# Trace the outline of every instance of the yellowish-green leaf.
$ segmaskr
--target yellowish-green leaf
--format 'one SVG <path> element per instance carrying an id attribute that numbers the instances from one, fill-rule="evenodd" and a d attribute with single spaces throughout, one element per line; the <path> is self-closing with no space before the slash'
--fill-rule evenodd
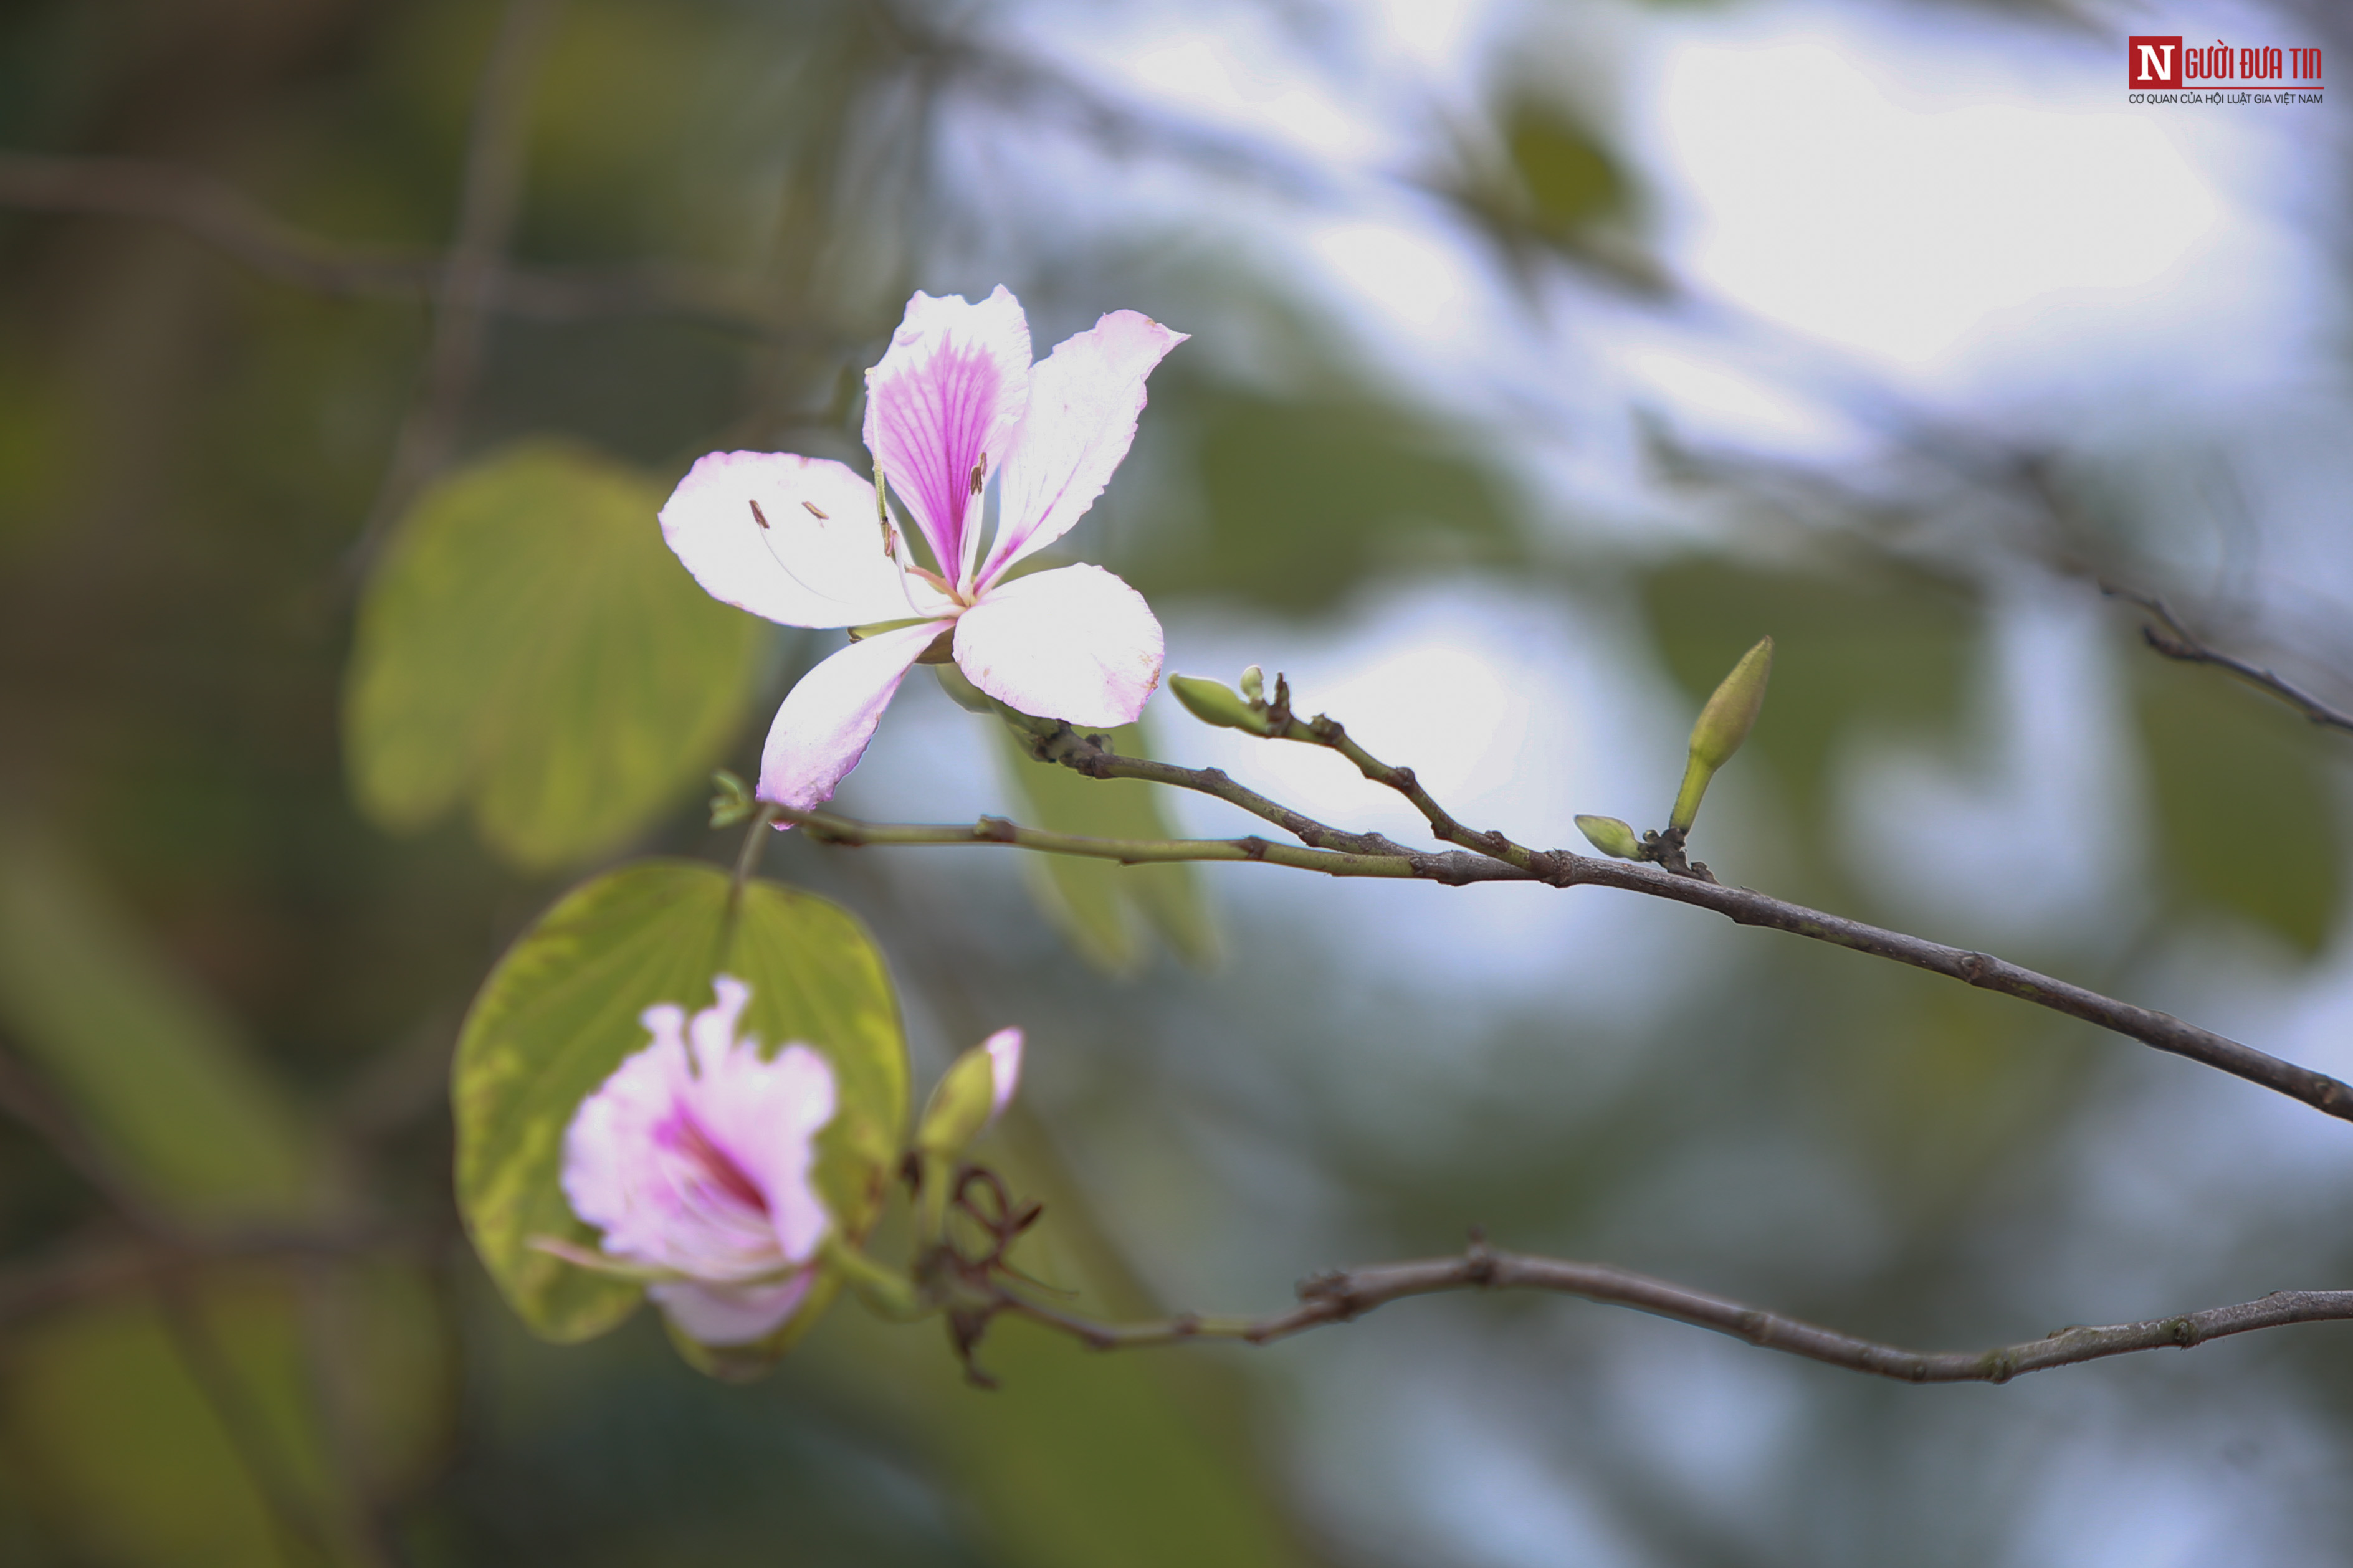
<path id="1" fill-rule="evenodd" d="M 880 953 L 856 918 L 827 900 L 767 882 L 750 881 L 731 921 L 727 876 L 702 862 L 652 861 L 622 868 L 571 891 L 519 939 L 485 983 L 462 1028 L 453 1075 L 459 1205 L 477 1249 L 507 1299 L 534 1332 L 561 1342 L 593 1337 L 627 1317 L 642 1293 L 637 1285 L 593 1275 L 529 1246 L 532 1237 L 549 1236 L 594 1250 L 596 1236 L 571 1212 L 559 1184 L 564 1135 L 580 1102 L 649 1038 L 638 1016 L 661 1002 L 698 1010 L 712 1004 L 713 975 L 733 973 L 752 991 L 744 1026 L 771 1055 L 788 1042 L 805 1043 L 827 1057 L 836 1076 L 839 1111 L 819 1138 L 815 1184 L 846 1234 L 858 1237 L 871 1224 L 904 1134 L 909 1089 L 905 1048 L 894 995 Z M 774 1342 L 725 1355 L 694 1353 L 703 1369 L 729 1375 L 753 1373 L 821 1315 L 821 1299 L 796 1315 Z"/>
<path id="2" fill-rule="evenodd" d="M 1183 959 L 1198 966 L 1212 963 L 1219 953 L 1219 933 L 1196 868 L 1181 862 L 1124 866 L 1116 862 L 1066 856 L 1032 855 L 1022 858 L 1025 875 L 1042 910 L 1083 957 L 1112 973 L 1132 973 L 1145 958 L 1145 929 L 1155 930 Z M 1008 727 L 997 724 L 1002 766 L 1022 823 L 1055 831 L 1099 837 L 1155 838 L 1174 837 L 1157 787 L 1137 780 L 1088 778 L 1062 766 L 1036 761 Z M 1126 755 L 1153 755 L 1141 722 L 1108 731 L 1113 750 Z"/>
<path id="3" fill-rule="evenodd" d="M 407 515 L 362 601 L 344 701 L 345 750 L 353 792 L 370 819 L 396 831 L 423 827 L 467 802 L 484 843 L 512 864 L 534 870 L 578 861 L 619 846 L 703 779 L 739 724 L 760 651 L 760 623 L 706 596 L 662 544 L 656 520 L 665 492 L 649 477 L 574 445 L 541 440 L 512 447 L 438 482 Z"/>
<path id="4" fill-rule="evenodd" d="M 314 1164 L 296 1112 L 254 1056 L 233 1021 L 173 969 L 51 837 L 28 822 L 0 823 L 0 1017 L 117 1175 L 156 1207 L 194 1219 L 287 1217 L 315 1206 Z"/>

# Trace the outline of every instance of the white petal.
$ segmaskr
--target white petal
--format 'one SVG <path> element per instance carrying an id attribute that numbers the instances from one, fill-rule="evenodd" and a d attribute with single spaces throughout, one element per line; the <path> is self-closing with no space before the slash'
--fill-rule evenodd
<path id="1" fill-rule="evenodd" d="M 786 454 L 728 452 L 705 455 L 683 478 L 659 515 L 665 540 L 702 586 L 715 598 L 782 624 L 815 627 L 847 626 L 927 613 L 938 597 L 923 589 L 923 609 L 911 608 L 899 567 L 885 554 L 871 483 L 841 463 Z"/>
<path id="2" fill-rule="evenodd" d="M 1006 567 L 1060 538 L 1088 510 L 1130 449 L 1145 397 L 1145 379 L 1166 353 L 1187 338 L 1134 311 L 1119 311 L 1103 316 L 1093 329 L 1071 336 L 1032 370 L 1027 416 L 1007 468 L 1000 500 L 1000 531 L 978 579 L 986 584 Z"/>
<path id="3" fill-rule="evenodd" d="M 797 809 L 811 809 L 829 798 L 841 778 L 852 770 L 871 740 L 881 713 L 911 666 L 947 623 L 934 622 L 882 633 L 854 643 L 828 658 L 802 678 L 779 708 L 765 744 L 757 797 Z"/>
<path id="4" fill-rule="evenodd" d="M 681 1331 L 701 1343 L 722 1346 L 748 1343 L 764 1338 L 784 1323 L 798 1309 L 813 1283 L 813 1274 L 804 1273 L 784 1281 L 771 1285 L 726 1287 L 684 1282 L 655 1284 L 647 1291 Z"/>
<path id="5" fill-rule="evenodd" d="M 1137 718 L 1158 680 L 1164 651 L 1162 629 L 1141 595 L 1102 567 L 1082 564 L 1039 573 L 994 588 L 957 620 L 954 653 L 960 669 L 982 690 L 1022 712 L 1082 725 L 1111 726 Z"/>
<path id="6" fill-rule="evenodd" d="M 990 1058 L 992 1073 L 992 1095 L 991 1121 L 1001 1115 L 1015 1095 L 1019 1080 L 1025 1034 L 1019 1027 L 1008 1027 L 996 1032 L 984 1042 L 983 1048 Z"/>
<path id="7" fill-rule="evenodd" d="M 1016 298 L 1001 285 L 981 303 L 915 293 L 884 357 L 867 374 L 868 400 L 863 430 L 865 444 L 931 544 L 939 571 L 962 582 L 968 577 L 980 530 L 982 507 L 972 481 L 975 469 L 985 460 L 989 478 L 1005 463 L 1026 407 L 1031 350 L 1026 318 Z"/>

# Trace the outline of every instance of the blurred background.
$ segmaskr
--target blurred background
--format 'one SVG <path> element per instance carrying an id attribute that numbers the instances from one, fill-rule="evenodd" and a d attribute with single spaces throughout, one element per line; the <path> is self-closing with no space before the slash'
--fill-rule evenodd
<path id="1" fill-rule="evenodd" d="M 1758 635 L 1780 649 L 1761 726 L 1714 789 L 1694 846 L 1724 879 L 2010 957 L 2353 1076 L 2345 736 L 2220 673 L 2159 659 L 2103 582 L 2168 598 L 2197 632 L 2340 703 L 2353 696 L 2353 415 L 2341 105 L 2128 105 L 2125 36 L 2344 50 L 2345 17 L 2328 5 L 1388 0 L 16 0 L 0 14 L 0 1558 L 22 1564 L 1983 1564 L 2342 1563 L 2352 1552 L 2353 1330 L 2318 1325 L 2042 1374 L 2005 1388 L 1889 1385 L 1572 1300 L 1437 1298 L 1283 1344 L 1094 1357 L 1008 1327 L 983 1353 L 1007 1388 L 967 1391 L 940 1335 L 837 1311 L 765 1383 L 727 1387 L 689 1371 L 647 1314 L 584 1348 L 536 1343 L 494 1295 L 456 1228 L 445 1074 L 466 1002 L 504 945 L 566 886 L 629 855 L 733 856 L 703 819 L 710 769 L 752 772 L 775 700 L 831 644 L 702 601 L 654 539 L 651 508 L 702 451 L 749 447 L 855 459 L 859 384 L 913 291 L 1019 294 L 1040 349 L 1123 307 L 1193 334 L 1155 375 L 1134 455 L 1069 544 L 1152 598 L 1176 670 L 1229 679 L 1257 661 L 1474 823 L 1570 846 L 1578 811 L 1662 823 L 1696 703 Z M 1103 1312 L 1274 1310 L 1315 1268 L 1452 1250 L 1475 1222 L 1508 1247 L 1616 1262 L 1898 1343 L 1968 1349 L 2349 1280 L 2348 1130 L 2253 1087 L 1945 981 L 1609 891 L 1330 883 L 1260 866 L 1148 876 L 976 849 L 844 852 L 787 837 L 764 865 L 869 921 L 902 985 L 919 1078 L 1002 1022 L 1030 1030 L 1027 1112 L 997 1134 L 997 1163 L 1049 1206 L 1038 1266 Z M 1036 767 L 917 677 L 839 804 L 889 820 L 1166 818 L 1187 833 L 1248 831 L 1209 802 L 1140 800 Z M 1415 822 L 1331 756 L 1205 730 L 1157 700 L 1146 743 L 1348 826 L 1418 839 Z M 424 518 L 478 542 L 430 570 L 400 549 Z"/>

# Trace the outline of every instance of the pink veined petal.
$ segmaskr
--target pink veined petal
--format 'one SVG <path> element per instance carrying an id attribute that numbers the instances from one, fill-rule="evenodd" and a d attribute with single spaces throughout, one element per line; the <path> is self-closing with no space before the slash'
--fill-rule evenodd
<path id="1" fill-rule="evenodd" d="M 742 1279 L 771 1271 L 783 1265 L 771 1217 L 754 1192 L 747 1202 L 742 1175 L 712 1166 L 686 1112 L 682 1091 L 691 1087 L 679 1008 L 649 1008 L 645 1020 L 657 1037 L 649 1046 L 628 1058 L 577 1110 L 566 1133 L 563 1186 L 576 1214 L 602 1232 L 601 1247 L 608 1255 L 712 1279 Z"/>
<path id="2" fill-rule="evenodd" d="M 1164 651 L 1162 630 L 1143 596 L 1119 578 L 1097 565 L 1082 564 L 1039 573 L 992 588 L 957 620 L 953 652 L 960 668 L 980 689 L 1025 713 L 1085 725 L 1109 726 L 1134 721 L 1158 681 Z"/>
<path id="3" fill-rule="evenodd" d="M 772 725 L 765 744 L 757 797 L 797 809 L 810 809 L 827 800 L 864 752 L 883 710 L 909 668 L 947 622 L 932 622 L 875 635 L 836 652 L 806 674 L 787 695 Z"/>
<path id="4" fill-rule="evenodd" d="M 942 574 L 968 583 L 983 510 L 972 477 L 986 457 L 989 478 L 1004 464 L 1024 415 L 1030 366 L 1030 340 L 1024 312 L 1013 295 L 1001 285 L 981 303 L 915 293 L 883 359 L 868 372 L 864 440 L 894 491 L 928 540 Z"/>
<path id="5" fill-rule="evenodd" d="M 731 1286 L 681 1281 L 652 1285 L 647 1292 L 682 1333 L 704 1344 L 723 1346 L 754 1342 L 776 1330 L 798 1310 L 813 1284 L 813 1275 L 805 1272 L 782 1281 L 764 1285 Z"/>
<path id="6" fill-rule="evenodd" d="M 774 1243 L 786 1262 L 807 1262 L 830 1226 L 830 1218 L 810 1182 L 816 1134 L 833 1120 L 837 1104 L 833 1072 L 825 1058 L 805 1045 L 789 1045 L 765 1061 L 748 1041 L 714 1070 L 706 1070 L 691 1096 L 702 1128 L 759 1189 Z"/>
<path id="7" fill-rule="evenodd" d="M 999 502 L 1000 531 L 977 580 L 985 585 L 1013 563 L 1063 536 L 1090 508 L 1130 449 L 1146 397 L 1145 379 L 1168 351 L 1187 339 L 1135 311 L 1117 311 L 1102 317 L 1095 327 L 1068 339 L 1031 370 L 1027 416 L 1007 468 Z"/>
<path id="8" fill-rule="evenodd" d="M 715 451 L 696 461 L 659 513 L 665 540 L 702 586 L 715 598 L 781 624 L 814 627 L 846 626 L 926 613 L 939 604 L 938 595 L 918 585 L 923 607 L 913 608 L 898 566 L 886 553 L 870 482 L 841 463 L 788 454 Z"/>

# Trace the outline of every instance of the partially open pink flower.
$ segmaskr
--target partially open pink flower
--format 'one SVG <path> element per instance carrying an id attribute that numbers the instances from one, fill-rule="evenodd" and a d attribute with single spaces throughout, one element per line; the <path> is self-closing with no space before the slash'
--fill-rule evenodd
<path id="1" fill-rule="evenodd" d="M 814 1137 L 835 1115 L 836 1086 L 827 1060 L 804 1045 L 790 1045 L 765 1060 L 755 1040 L 735 1035 L 749 993 L 744 984 L 723 974 L 714 979 L 715 1005 L 688 1017 L 677 1005 L 651 1006 L 641 1017 L 653 1041 L 626 1060 L 578 1109 L 566 1133 L 562 1186 L 577 1215 L 603 1232 L 602 1251 L 614 1259 L 677 1272 L 684 1279 L 653 1284 L 648 1291 L 684 1334 L 722 1346 L 758 1341 L 798 1309 L 812 1282 L 811 1263 L 831 1221 L 810 1181 Z"/>
<path id="2" fill-rule="evenodd" d="M 883 359 L 869 372 L 864 439 L 878 469 L 928 543 L 933 569 L 918 563 L 898 518 L 878 519 L 875 485 L 841 463 L 786 454 L 710 453 L 690 470 L 660 513 L 666 542 L 712 595 L 779 623 L 818 628 L 896 624 L 857 641 L 812 669 L 786 697 L 767 736 L 758 795 L 802 810 L 825 801 L 859 760 L 904 674 L 937 638 L 953 630 L 952 658 L 975 686 L 1019 711 L 1097 727 L 1133 721 L 1159 680 L 1162 631 L 1143 597 L 1112 573 L 1082 563 L 1007 580 L 1012 566 L 1065 534 L 1099 495 L 1131 447 L 1149 372 L 1184 337 L 1134 311 L 1112 312 L 1033 365 L 1028 323 L 1018 301 L 1001 286 L 981 303 L 915 293 Z M 986 490 L 999 487 L 995 536 L 983 542 Z"/>

